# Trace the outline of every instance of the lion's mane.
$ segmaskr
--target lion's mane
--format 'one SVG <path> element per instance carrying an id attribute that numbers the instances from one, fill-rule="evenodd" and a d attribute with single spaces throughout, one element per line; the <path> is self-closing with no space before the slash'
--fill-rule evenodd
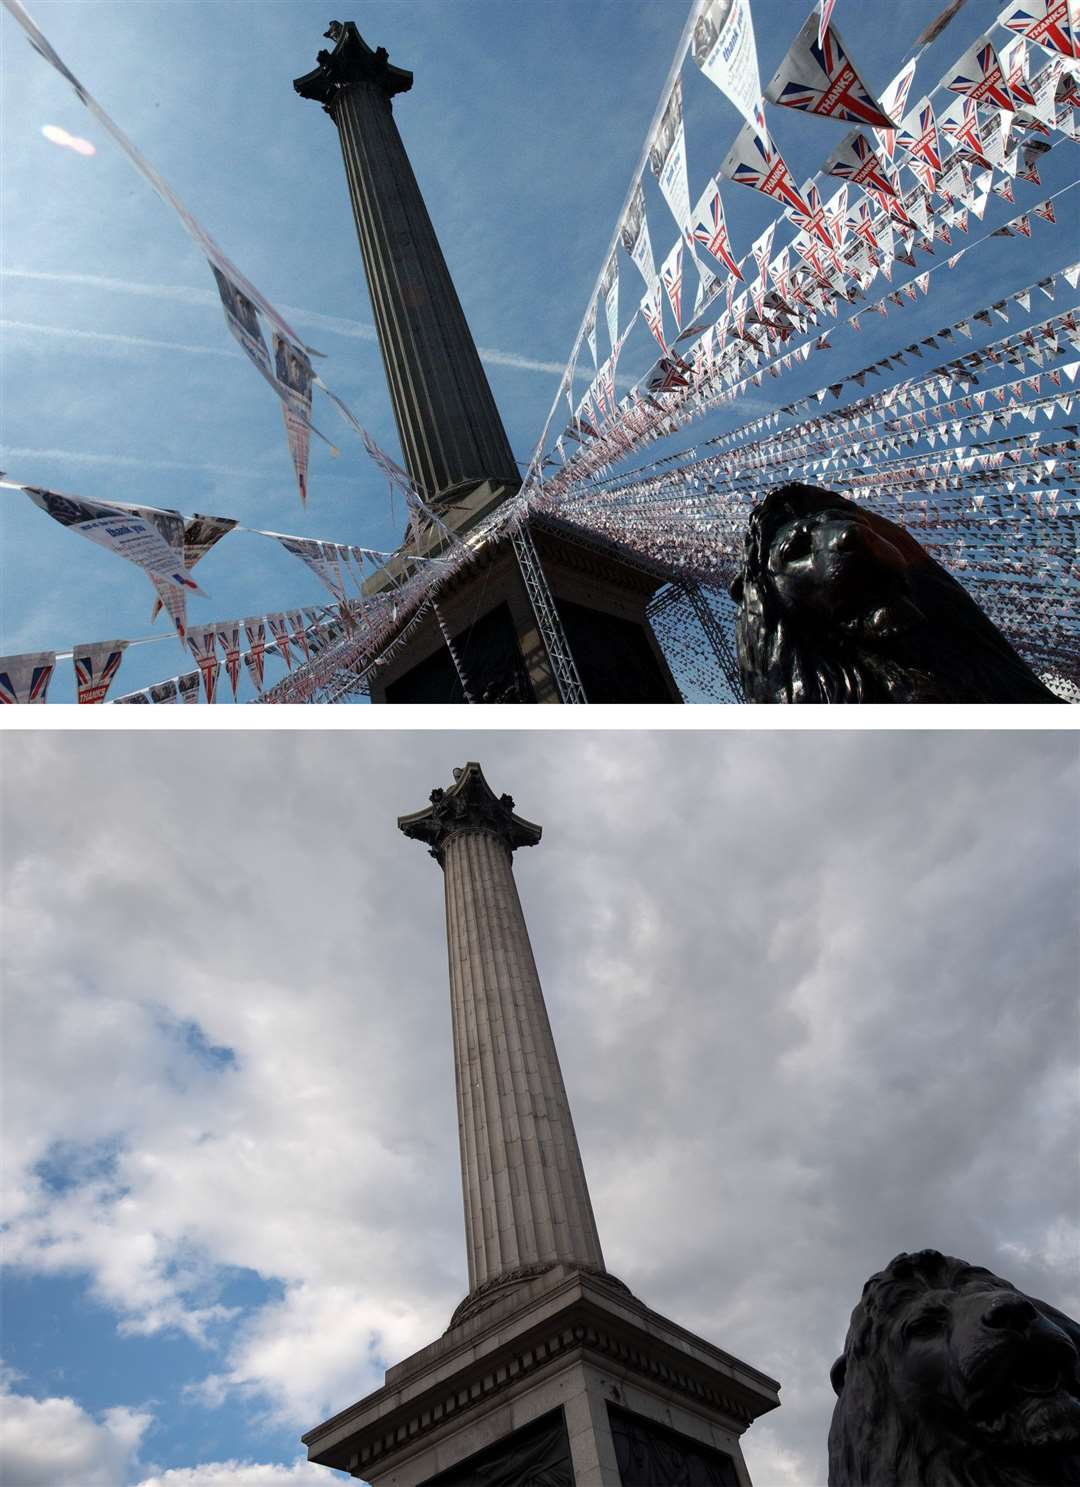
<path id="1" fill-rule="evenodd" d="M 739 605 L 736 626 L 737 649 L 745 696 L 753 702 L 1058 702 L 964 589 L 904 528 L 840 495 L 799 483 L 775 488 L 752 510 L 746 530 L 744 564 L 730 591 Z M 861 612 L 836 623 L 785 603 L 770 571 L 770 557 L 777 534 L 790 522 L 824 514 L 861 525 L 868 539 L 884 539 L 902 565 L 902 576 L 882 570 L 882 583 Z"/>
<path id="2" fill-rule="evenodd" d="M 830 1376 L 837 1396 L 829 1436 L 829 1487 L 1060 1487 L 1080 1483 L 1080 1432 L 1073 1414 L 1054 1439 L 1025 1423 L 1021 1400 L 1011 1385 L 1019 1372 L 1034 1365 L 1016 1359 L 1025 1346 L 1052 1352 L 1067 1387 L 1067 1407 L 1080 1392 L 1076 1363 L 1080 1353 L 1080 1324 L 1045 1303 L 1026 1296 L 990 1272 L 932 1250 L 896 1256 L 885 1269 L 869 1278 L 852 1316 L 842 1355 L 835 1361 Z M 945 1334 L 931 1345 L 943 1379 L 932 1409 L 913 1408 L 898 1380 L 898 1338 L 918 1306 L 977 1295 L 980 1305 L 985 1294 L 1030 1308 L 1039 1340 L 1027 1345 L 1008 1335 L 995 1356 L 993 1339 L 979 1362 L 982 1392 L 973 1391 Z M 1010 1421 L 992 1420 L 997 1439 L 988 1424 L 987 1400 Z"/>

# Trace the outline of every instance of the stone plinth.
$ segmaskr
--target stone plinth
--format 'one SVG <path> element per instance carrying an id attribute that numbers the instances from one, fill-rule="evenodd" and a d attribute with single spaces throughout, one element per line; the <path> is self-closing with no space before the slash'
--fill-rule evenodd
<path id="1" fill-rule="evenodd" d="M 384 1387 L 303 1436 L 311 1461 L 348 1472 L 379 1487 L 420 1487 L 465 1464 L 460 1482 L 469 1483 L 469 1460 L 557 1409 L 563 1412 L 574 1487 L 643 1487 L 644 1477 L 620 1473 L 618 1435 L 626 1439 L 628 1421 L 640 1436 L 659 1435 L 665 1448 L 714 1462 L 718 1487 L 750 1487 L 738 1439 L 753 1419 L 778 1406 L 778 1383 L 612 1287 L 604 1277 L 558 1270 L 539 1278 L 501 1307 L 492 1307 L 387 1372 Z"/>
<path id="2" fill-rule="evenodd" d="M 647 604 L 668 576 L 637 559 L 546 516 L 529 521 L 535 546 L 589 702 L 679 703 L 682 699 L 647 617 Z M 440 609 L 462 657 L 471 693 L 478 699 L 558 704 L 560 695 L 510 541 L 491 542 L 480 557 L 440 591 Z M 435 619 L 419 627 L 402 650 L 371 678 L 372 702 L 443 702 L 461 700 L 455 672 Z M 495 611 L 501 611 L 502 634 L 495 645 L 485 645 L 484 630 L 495 625 Z M 381 574 L 370 581 L 373 590 L 380 585 Z"/>

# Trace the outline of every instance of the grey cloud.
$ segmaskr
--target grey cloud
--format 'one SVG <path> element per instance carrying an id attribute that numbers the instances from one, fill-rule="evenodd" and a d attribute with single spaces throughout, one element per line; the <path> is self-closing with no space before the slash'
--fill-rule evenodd
<path id="1" fill-rule="evenodd" d="M 379 1382 L 379 1365 L 431 1340 L 465 1289 L 440 871 L 393 823 L 473 756 L 546 836 L 515 865 L 572 1102 L 608 1265 L 645 1301 L 783 1381 L 783 1407 L 745 1438 L 757 1482 L 821 1482 L 831 1396 L 827 1375 L 864 1279 L 901 1249 L 934 1246 L 970 1257 L 1074 1313 L 1078 1304 L 1068 1263 L 1079 1213 L 1063 1174 L 1076 1137 L 1077 747 L 1071 733 L 618 732 L 10 734 L 5 741 L 5 844 L 12 988 L 7 1041 L 21 1072 L 9 1090 L 7 1124 L 25 1167 L 73 1135 L 124 1136 L 121 1166 L 164 1246 L 123 1309 L 115 1269 L 141 1232 L 120 1213 L 102 1231 L 76 1189 L 62 1213 L 81 1239 L 50 1250 L 61 1209 L 26 1177 L 15 1243 L 21 1264 L 85 1269 L 130 1325 L 171 1326 L 206 1298 L 167 1291 L 168 1253 L 194 1244 L 207 1266 L 241 1263 L 284 1282 L 284 1298 L 235 1323 L 207 1391 L 260 1394 L 300 1429 Z M 160 1012 L 234 1051 L 236 1069 L 190 1068 L 178 1084 Z"/>

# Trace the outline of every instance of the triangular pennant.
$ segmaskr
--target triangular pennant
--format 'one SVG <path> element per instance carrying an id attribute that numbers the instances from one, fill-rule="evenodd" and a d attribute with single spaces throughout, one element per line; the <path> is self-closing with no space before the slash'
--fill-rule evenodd
<path id="1" fill-rule="evenodd" d="M 661 268 L 661 277 L 678 329 L 682 329 L 681 298 L 682 286 L 683 244 L 680 238 L 675 244 L 667 256 Z"/>
<path id="2" fill-rule="evenodd" d="M 749 124 L 756 125 L 762 117 L 760 107 L 761 92 L 750 0 L 706 0 L 695 23 L 691 44 L 692 59 L 704 74 L 735 106 Z"/>
<path id="3" fill-rule="evenodd" d="M 217 658 L 215 646 L 216 630 L 215 626 L 200 626 L 189 629 L 187 636 L 187 642 L 202 676 L 205 690 L 206 702 L 211 705 L 216 699 L 217 683 L 221 668 L 221 663 Z"/>
<path id="4" fill-rule="evenodd" d="M 123 639 L 103 642 L 75 645 L 72 656 L 77 688 L 77 704 L 98 704 L 103 703 L 110 686 L 120 667 L 128 642 Z"/>
<path id="5" fill-rule="evenodd" d="M 772 142 L 762 120 L 761 128 L 746 124 L 740 132 L 722 164 L 720 174 L 808 215 L 810 209 L 800 194 L 784 160 Z"/>
<path id="6" fill-rule="evenodd" d="M 0 704 L 45 704 L 48 688 L 55 666 L 56 655 L 54 651 L 0 657 Z"/>
<path id="7" fill-rule="evenodd" d="M 975 42 L 946 75 L 943 85 L 949 90 L 964 95 L 977 105 L 1010 111 L 1015 109 L 1015 101 L 1008 89 L 999 57 L 988 36 L 984 35 Z"/>
<path id="8" fill-rule="evenodd" d="M 245 633 L 250 650 L 244 655 L 244 660 L 258 691 L 263 691 L 264 661 L 266 638 L 266 628 L 263 616 L 245 618 L 243 622 Z"/>
<path id="9" fill-rule="evenodd" d="M 307 503 L 307 473 L 311 425 L 312 385 L 315 375 L 310 361 L 305 352 L 275 330 L 273 336 L 275 368 L 288 444 L 293 463 L 302 505 Z"/>
<path id="10" fill-rule="evenodd" d="M 224 659 L 224 663 L 231 686 L 234 702 L 237 698 L 239 671 L 241 662 L 240 629 L 239 621 L 218 622 L 214 628 L 217 642 L 221 647 Z"/>
<path id="11" fill-rule="evenodd" d="M 620 226 L 621 243 L 641 274 L 647 287 L 656 279 L 656 273 L 646 213 L 643 185 L 638 180 Z"/>
<path id="12" fill-rule="evenodd" d="M 196 514 L 184 519 L 182 546 L 184 566 L 189 572 L 222 537 L 235 528 L 237 524 L 235 519 Z M 156 618 L 162 607 L 161 597 L 155 600 L 151 615 L 151 623 Z"/>
<path id="13" fill-rule="evenodd" d="M 681 77 L 677 77 L 649 146 L 649 159 L 650 167 L 681 233 L 685 231 L 690 210 L 685 139 Z"/>
<path id="14" fill-rule="evenodd" d="M 131 561 L 146 572 L 164 598 L 169 590 L 176 606 L 171 609 L 179 636 L 183 640 L 186 628 L 186 594 L 203 592 L 188 574 L 183 561 L 184 520 L 178 511 L 111 502 L 91 501 L 38 488 L 23 487 L 31 500 L 55 520 L 93 542 Z"/>
<path id="15" fill-rule="evenodd" d="M 816 13 L 811 13 L 765 91 L 766 98 L 784 106 L 839 120 L 885 128 L 893 128 L 897 121 L 887 116 L 872 96 L 847 55 L 836 28 L 829 26 L 819 46 Z"/>
<path id="16" fill-rule="evenodd" d="M 1017 0 L 998 16 L 997 23 L 1050 51 L 1071 58 L 1076 55 L 1074 30 L 1068 0 Z"/>
<path id="17" fill-rule="evenodd" d="M 827 159 L 824 168 L 825 172 L 862 187 L 871 187 L 888 196 L 896 196 L 896 191 L 886 171 L 884 162 L 874 150 L 868 137 L 860 131 L 852 131 Z"/>

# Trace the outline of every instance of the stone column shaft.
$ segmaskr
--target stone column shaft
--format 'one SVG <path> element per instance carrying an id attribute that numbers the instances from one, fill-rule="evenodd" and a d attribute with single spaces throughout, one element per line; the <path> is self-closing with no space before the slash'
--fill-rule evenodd
<path id="1" fill-rule="evenodd" d="M 444 849 L 445 891 L 458 1107 L 470 1291 L 517 1267 L 561 1261 L 603 1270 L 603 1258 L 563 1080 L 512 870 L 510 849 L 496 834 L 466 830 L 449 837 Z"/>
<path id="2" fill-rule="evenodd" d="M 348 184 L 382 355 L 406 468 L 421 490 L 432 496 L 488 479 L 516 486 L 519 482 L 517 466 L 459 300 L 392 113 L 391 94 L 411 87 L 411 74 L 388 65 L 383 50 L 373 54 L 350 23 L 330 27 L 338 43 L 333 53 L 319 53 L 320 68 L 294 84 L 303 96 L 321 100 L 338 128 Z"/>

